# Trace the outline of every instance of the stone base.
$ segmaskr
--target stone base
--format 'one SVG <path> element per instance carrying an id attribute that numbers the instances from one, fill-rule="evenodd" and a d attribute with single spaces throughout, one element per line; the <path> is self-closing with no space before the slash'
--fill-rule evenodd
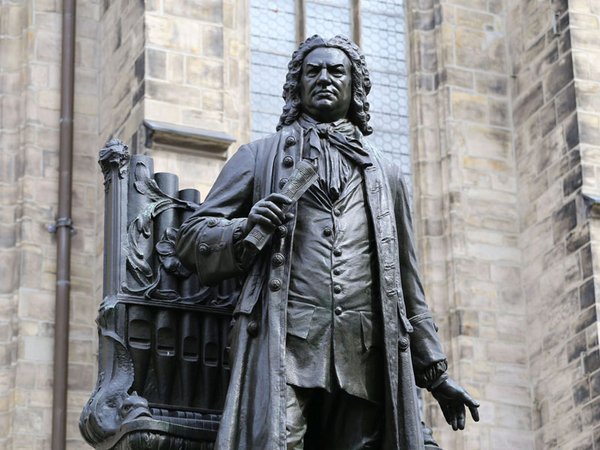
<path id="1" fill-rule="evenodd" d="M 187 450 L 212 450 L 216 436 L 216 424 L 208 423 L 197 423 L 193 426 L 189 426 L 167 422 L 150 418 L 142 418 L 122 425 L 119 431 L 113 437 L 92 446 L 98 450 L 166 450 L 170 449 Z"/>

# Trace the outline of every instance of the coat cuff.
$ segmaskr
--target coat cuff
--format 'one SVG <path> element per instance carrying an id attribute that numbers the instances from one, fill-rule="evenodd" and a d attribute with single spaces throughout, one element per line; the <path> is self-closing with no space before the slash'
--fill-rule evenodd
<path id="1" fill-rule="evenodd" d="M 247 218 L 235 223 L 235 226 L 232 236 L 233 253 L 237 266 L 240 271 L 246 271 L 252 264 L 256 258 L 257 252 L 245 245 L 244 240 L 248 233 L 246 229 Z"/>
<path id="2" fill-rule="evenodd" d="M 449 378 L 448 374 L 445 371 L 447 368 L 447 362 L 446 364 L 444 370 L 436 379 L 427 386 L 426 387 L 429 391 L 433 391 L 437 388 L 445 381 Z"/>
<path id="3" fill-rule="evenodd" d="M 446 372 L 448 367 L 447 361 L 443 360 L 436 363 L 427 368 L 422 375 L 421 379 L 422 383 L 422 387 L 423 387 L 431 391 L 443 383 L 448 377 Z"/>
<path id="4" fill-rule="evenodd" d="M 416 383 L 419 387 L 428 388 L 440 378 L 447 369 L 447 360 L 440 343 L 435 324 L 429 312 L 427 312 L 410 318 L 409 320 L 415 330 L 411 334 L 411 353 Z"/>
<path id="5" fill-rule="evenodd" d="M 220 218 L 212 217 L 208 218 L 202 218 L 188 230 L 185 230 L 184 235 L 179 237 L 179 245 L 183 253 L 187 254 L 192 250 L 195 268 L 202 284 L 213 285 L 225 279 L 234 277 L 243 273 L 243 268 L 236 255 L 235 235 L 237 230 L 238 244 L 242 239 L 239 229 L 243 229 L 246 219 L 238 218 L 229 220 Z"/>

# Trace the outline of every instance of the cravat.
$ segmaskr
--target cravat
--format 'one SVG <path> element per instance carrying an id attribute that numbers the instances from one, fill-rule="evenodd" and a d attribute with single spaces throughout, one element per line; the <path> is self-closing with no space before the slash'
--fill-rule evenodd
<path id="1" fill-rule="evenodd" d="M 338 152 L 361 168 L 372 165 L 371 159 L 368 153 L 363 147 L 354 125 L 344 119 L 331 123 L 318 123 L 308 116 L 303 115 L 299 120 L 300 125 L 304 128 L 309 148 L 306 156 L 318 164 L 320 177 L 332 199 L 336 200 L 340 195 L 350 170 L 345 169 Z"/>

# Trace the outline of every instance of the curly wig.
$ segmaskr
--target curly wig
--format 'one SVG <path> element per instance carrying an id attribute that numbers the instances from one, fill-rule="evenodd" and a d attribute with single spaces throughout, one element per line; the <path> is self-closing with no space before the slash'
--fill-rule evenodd
<path id="1" fill-rule="evenodd" d="M 351 62 L 352 88 L 352 98 L 347 118 L 365 135 L 371 134 L 373 130 L 368 123 L 370 118 L 367 96 L 371 89 L 371 82 L 364 56 L 357 45 L 344 36 L 339 35 L 327 41 L 318 35 L 314 35 L 303 42 L 293 54 L 288 66 L 288 71 L 283 89 L 283 97 L 285 104 L 277 126 L 277 130 L 294 122 L 302 112 L 302 106 L 300 96 L 300 78 L 302 74 L 302 65 L 307 55 L 313 50 L 320 47 L 327 47 L 336 48 L 343 51 Z"/>

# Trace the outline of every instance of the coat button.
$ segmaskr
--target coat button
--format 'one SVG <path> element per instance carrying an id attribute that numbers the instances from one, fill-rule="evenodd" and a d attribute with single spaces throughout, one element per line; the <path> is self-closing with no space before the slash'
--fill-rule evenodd
<path id="1" fill-rule="evenodd" d="M 277 267 L 282 266 L 285 260 L 284 255 L 280 253 L 275 253 L 272 258 L 272 262 L 273 266 Z"/>
<path id="2" fill-rule="evenodd" d="M 334 215 L 337 217 L 338 217 L 342 214 L 341 213 L 340 209 L 337 209 L 337 208 L 333 210 Z"/>
<path id="3" fill-rule="evenodd" d="M 401 351 L 408 349 L 409 345 L 409 340 L 407 337 L 403 336 L 402 335 L 399 339 L 399 347 Z"/>
<path id="4" fill-rule="evenodd" d="M 279 225 L 276 230 L 277 236 L 281 238 L 285 238 L 287 235 L 288 230 L 286 226 L 284 225 Z"/>
<path id="5" fill-rule="evenodd" d="M 335 285 L 334 288 L 334 293 L 338 294 L 342 292 L 342 287 L 339 285 Z"/>
<path id="6" fill-rule="evenodd" d="M 285 141 L 285 147 L 290 147 L 296 144 L 297 141 L 295 137 L 293 136 L 288 136 Z"/>
<path id="7" fill-rule="evenodd" d="M 247 326 L 247 332 L 251 337 L 255 337 L 258 335 L 259 329 L 258 323 L 255 321 L 253 320 L 249 322 Z"/>
<path id="8" fill-rule="evenodd" d="M 333 230 L 329 227 L 325 227 L 323 231 L 324 236 L 330 237 L 333 233 Z"/>
<path id="9" fill-rule="evenodd" d="M 338 257 L 342 255 L 342 251 L 338 248 L 334 249 L 333 252 L 334 256 L 338 256 Z"/>
<path id="10" fill-rule="evenodd" d="M 208 255 L 210 253 L 210 249 L 208 245 L 206 244 L 201 244 L 198 249 L 200 254 L 204 256 Z"/>
<path id="11" fill-rule="evenodd" d="M 208 227 L 213 227 L 217 225 L 218 221 L 216 218 L 210 218 L 207 223 Z"/>
<path id="12" fill-rule="evenodd" d="M 280 279 L 276 278 L 270 281 L 269 286 L 271 291 L 275 292 L 280 290 L 282 285 L 282 281 Z"/>
<path id="13" fill-rule="evenodd" d="M 337 268 L 333 270 L 333 274 L 335 275 L 339 275 L 341 274 L 341 270 Z"/>
<path id="14" fill-rule="evenodd" d="M 284 167 L 288 167 L 288 168 L 292 167 L 294 163 L 294 159 L 290 156 L 286 156 L 285 158 L 284 156 L 283 163 Z"/>
<path id="15" fill-rule="evenodd" d="M 341 315 L 343 311 L 341 307 L 339 306 L 337 306 L 334 310 L 335 315 L 337 315 L 337 316 Z"/>
<path id="16" fill-rule="evenodd" d="M 288 181 L 288 178 L 282 178 L 281 180 L 280 178 L 279 185 L 280 189 L 283 188 Z"/>

